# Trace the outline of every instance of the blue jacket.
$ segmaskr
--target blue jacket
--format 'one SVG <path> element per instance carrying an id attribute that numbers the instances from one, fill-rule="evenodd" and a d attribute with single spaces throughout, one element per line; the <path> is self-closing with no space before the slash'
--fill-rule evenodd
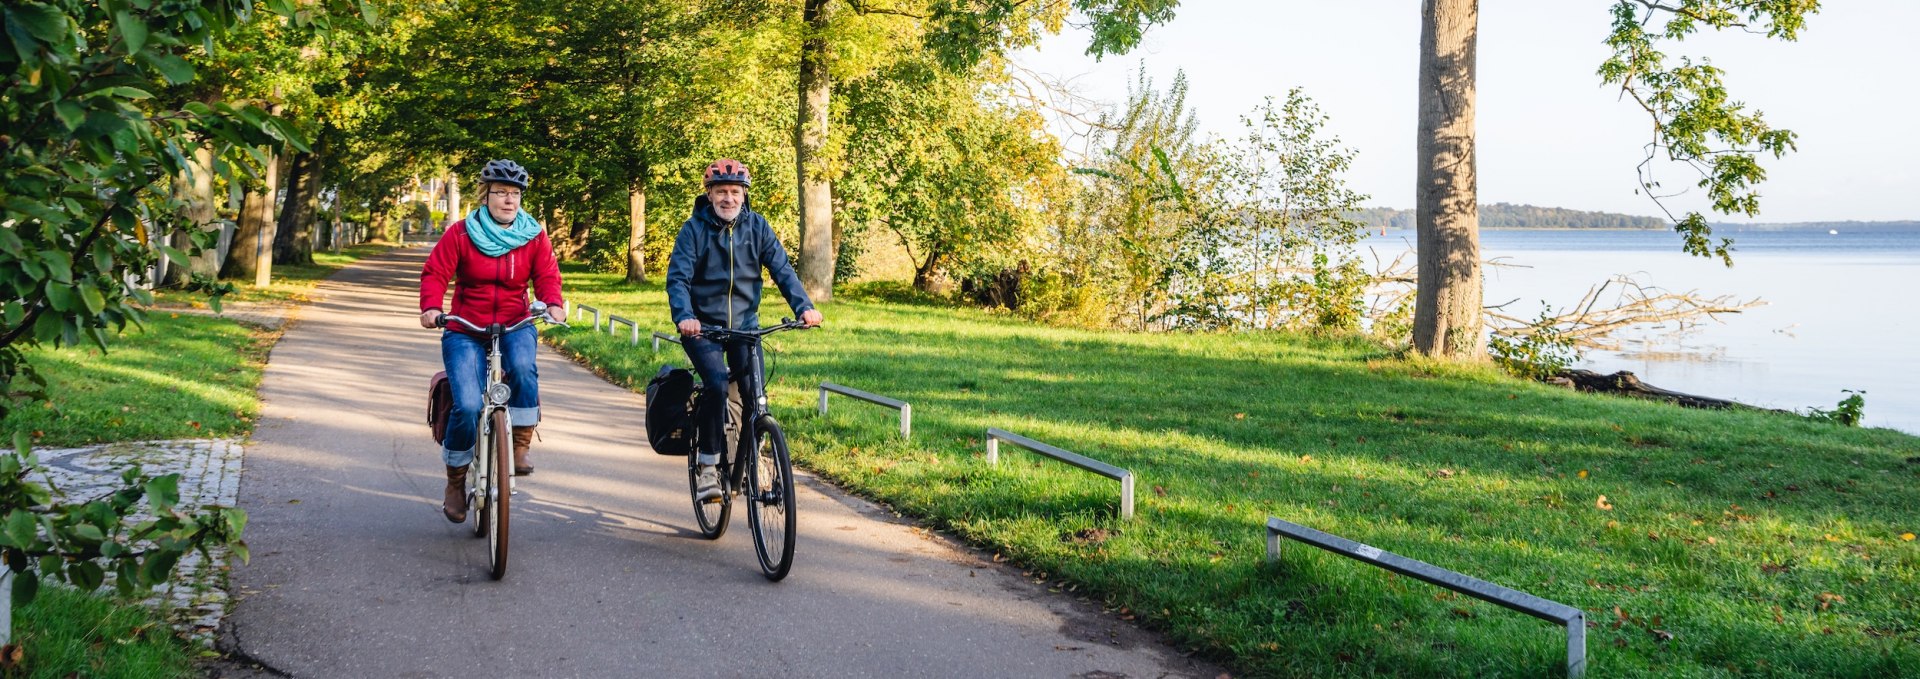
<path id="1" fill-rule="evenodd" d="M 691 217 L 681 226 L 671 255 L 666 278 L 666 290 L 674 323 L 697 318 L 702 324 L 749 330 L 759 327 L 757 314 L 763 283 L 761 269 L 766 268 L 796 316 L 813 307 L 780 241 L 763 217 L 746 206 L 732 224 L 720 221 L 705 195 L 697 197 Z"/>

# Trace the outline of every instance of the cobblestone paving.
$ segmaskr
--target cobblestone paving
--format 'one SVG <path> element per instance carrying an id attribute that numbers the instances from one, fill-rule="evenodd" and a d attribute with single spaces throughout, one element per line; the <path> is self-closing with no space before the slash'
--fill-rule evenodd
<path id="1" fill-rule="evenodd" d="M 138 464 L 148 476 L 180 473 L 180 510 L 191 512 L 207 506 L 235 507 L 240 477 L 243 448 L 239 441 L 222 439 L 118 443 L 87 447 L 36 451 L 46 471 L 46 479 L 62 492 L 66 502 L 84 502 L 119 488 L 121 473 L 132 464 Z M 204 645 L 209 645 L 228 607 L 227 580 L 227 549 L 213 548 L 210 560 L 193 551 L 183 556 L 170 583 L 156 588 L 145 603 L 161 612 L 177 631 Z M 151 518 L 151 514 L 142 510 L 139 519 Z"/>

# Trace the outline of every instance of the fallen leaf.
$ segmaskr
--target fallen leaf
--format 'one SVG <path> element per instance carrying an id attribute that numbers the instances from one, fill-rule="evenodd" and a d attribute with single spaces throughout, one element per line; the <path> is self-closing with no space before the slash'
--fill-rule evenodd
<path id="1" fill-rule="evenodd" d="M 1234 413 L 1233 419 L 1238 420 L 1242 420 L 1246 419 L 1246 412 Z"/>
<path id="2" fill-rule="evenodd" d="M 1433 475 L 1439 478 L 1450 478 L 1455 474 L 1451 469 L 1442 468 L 1435 471 Z"/>
<path id="3" fill-rule="evenodd" d="M 1309 455 L 1303 455 L 1298 459 L 1303 463 L 1308 463 L 1313 461 L 1313 456 Z"/>
<path id="4" fill-rule="evenodd" d="M 1595 506 L 1599 509 L 1605 511 L 1610 511 L 1614 509 L 1614 505 L 1610 503 L 1605 495 L 1600 495 L 1596 501 Z"/>
<path id="5" fill-rule="evenodd" d="M 1589 472 L 1584 469 L 1579 470 L 1577 474 L 1578 478 L 1584 479 L 1589 476 Z"/>
<path id="6" fill-rule="evenodd" d="M 1712 545 L 1713 544 L 1717 544 L 1717 538 L 1709 536 L 1706 540 L 1708 544 Z"/>
<path id="7" fill-rule="evenodd" d="M 1913 532 L 1908 532 L 1900 535 L 1901 540 L 1910 542 L 1916 540 L 1916 536 Z"/>
<path id="8" fill-rule="evenodd" d="M 1669 641 L 1674 638 L 1673 634 L 1664 630 L 1655 629 L 1651 631 L 1655 639 L 1662 642 Z"/>

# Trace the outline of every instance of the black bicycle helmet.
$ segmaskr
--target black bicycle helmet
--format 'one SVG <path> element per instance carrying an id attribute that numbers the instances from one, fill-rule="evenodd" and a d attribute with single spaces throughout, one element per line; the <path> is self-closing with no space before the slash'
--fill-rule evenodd
<path id="1" fill-rule="evenodd" d="M 524 190 L 529 189 L 530 179 L 528 172 L 519 164 L 510 160 L 501 159 L 488 161 L 480 173 L 480 181 L 510 184 Z"/>

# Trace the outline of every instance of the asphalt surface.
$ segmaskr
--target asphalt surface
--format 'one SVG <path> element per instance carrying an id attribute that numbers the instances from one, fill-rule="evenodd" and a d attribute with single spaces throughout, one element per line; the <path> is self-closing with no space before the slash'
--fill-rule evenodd
<path id="1" fill-rule="evenodd" d="M 230 574 L 236 605 L 220 630 L 219 647 L 234 660 L 208 670 L 216 676 L 374 677 L 1216 677 L 1219 669 L 1190 659 L 1094 605 L 1049 592 L 1018 573 L 803 474 L 796 565 L 787 580 L 771 584 L 759 574 L 742 510 L 723 539 L 709 542 L 695 533 L 683 458 L 654 455 L 645 443 L 641 395 L 608 384 L 543 346 L 540 361 L 544 421 L 532 454 L 537 473 L 520 479 L 512 508 L 510 570 L 501 582 L 488 578 L 484 541 L 439 513 L 444 470 L 424 420 L 425 385 L 440 366 L 437 333 L 418 328 L 415 298 L 424 248 L 363 261 L 326 282 L 273 350 L 262 384 L 263 415 L 245 455 L 239 503 L 252 517 L 245 534 L 253 559 Z"/>

